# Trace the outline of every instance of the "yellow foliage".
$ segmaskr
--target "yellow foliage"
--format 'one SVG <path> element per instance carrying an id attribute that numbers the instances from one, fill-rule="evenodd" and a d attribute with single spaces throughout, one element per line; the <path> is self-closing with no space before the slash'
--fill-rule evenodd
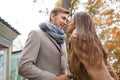
<path id="1" fill-rule="evenodd" d="M 120 37 L 120 33 L 115 30 L 117 29 L 113 29 L 111 34 L 114 35 L 115 40 L 114 41 L 110 41 L 106 42 L 105 46 L 111 51 L 116 48 L 120 46 L 120 41 L 119 43 Z M 116 51 L 116 50 L 115 49 L 115 51 Z"/>
<path id="2" fill-rule="evenodd" d="M 106 21 L 111 21 L 113 19 L 112 15 L 111 15 L 107 17 Z"/>
<path id="3" fill-rule="evenodd" d="M 71 0 L 71 7 L 73 8 L 74 7 L 76 2 L 81 1 L 79 0 Z"/>
<path id="4" fill-rule="evenodd" d="M 90 9 L 91 9 L 98 6 L 98 4 L 102 2 L 101 0 L 96 0 L 93 2 L 90 0 L 88 2 L 88 6 L 86 6 Z"/>
<path id="5" fill-rule="evenodd" d="M 55 7 L 61 7 L 62 5 L 62 1 L 64 0 L 58 0 Z"/>
<path id="6" fill-rule="evenodd" d="M 99 25 L 99 26 L 103 26 L 102 20 L 99 18 L 93 18 L 93 23 Z"/>
<path id="7" fill-rule="evenodd" d="M 109 9 L 103 12 L 104 15 L 109 15 L 113 14 L 114 10 L 115 9 Z"/>
<path id="8" fill-rule="evenodd" d="M 116 36 L 118 29 L 117 27 L 114 27 L 111 32 L 112 35 L 115 36 Z"/>
<path id="9" fill-rule="evenodd" d="M 120 18 L 120 14 L 118 13 L 117 12 L 117 17 Z"/>
<path id="10" fill-rule="evenodd" d="M 120 41 L 120 31 L 118 31 L 116 36 Z"/>
<path id="11" fill-rule="evenodd" d="M 113 22 L 111 21 L 106 21 L 106 24 L 109 26 L 111 26 Z"/>
<path id="12" fill-rule="evenodd" d="M 120 43 L 118 42 L 111 42 L 109 43 L 108 43 L 105 45 L 109 50 L 110 51 L 114 49 L 115 47 L 119 47 L 120 45 Z"/>
<path id="13" fill-rule="evenodd" d="M 103 39 L 106 37 L 104 36 L 106 32 L 105 31 L 104 29 L 101 33 L 100 35 L 99 33 L 100 38 Z"/>
<path id="14" fill-rule="evenodd" d="M 112 43 L 108 43 L 110 44 L 106 44 L 106 45 L 109 50 L 113 49 L 113 47 Z"/>
<path id="15" fill-rule="evenodd" d="M 79 0 L 71 0 L 71 5 L 70 3 L 71 7 L 72 9 L 76 4 L 74 3 L 81 1 Z M 61 7 L 62 5 L 63 0 L 58 0 L 56 4 L 56 7 Z"/>

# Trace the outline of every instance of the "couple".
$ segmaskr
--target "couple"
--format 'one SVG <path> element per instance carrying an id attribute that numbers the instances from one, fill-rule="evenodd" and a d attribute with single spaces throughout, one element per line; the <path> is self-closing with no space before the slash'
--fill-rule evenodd
<path id="1" fill-rule="evenodd" d="M 73 78 L 73 80 L 117 80 L 117 77 L 113 69 L 109 64 L 107 61 L 107 54 L 104 50 L 96 34 L 93 24 L 92 20 L 89 15 L 85 12 L 80 12 L 75 14 L 74 17 L 70 23 L 68 27 L 68 32 L 72 32 L 72 34 L 70 38 L 70 57 L 69 61 L 71 73 L 73 75 L 68 75 L 68 69 L 66 45 L 65 42 L 66 36 L 63 31 L 64 28 L 67 23 L 67 22 L 69 11 L 63 8 L 58 7 L 53 9 L 50 14 L 50 22 L 48 23 L 41 23 L 39 26 L 40 30 L 34 30 L 29 33 L 28 38 L 24 47 L 22 51 L 22 55 L 20 60 L 18 64 L 18 68 L 19 74 L 28 79 L 29 80 L 69 80 L 69 78 Z"/>

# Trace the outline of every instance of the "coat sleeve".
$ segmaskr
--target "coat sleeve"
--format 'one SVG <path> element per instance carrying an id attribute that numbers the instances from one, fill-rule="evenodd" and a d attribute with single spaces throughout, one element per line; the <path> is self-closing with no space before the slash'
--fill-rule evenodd
<path id="1" fill-rule="evenodd" d="M 39 55 L 40 43 L 41 45 L 40 40 L 40 36 L 38 36 L 35 30 L 33 31 L 31 31 L 28 36 L 28 38 L 24 47 L 22 51 L 22 55 L 20 60 L 18 64 L 18 73 L 22 76 L 30 80 L 55 80 L 56 75 L 50 72 L 43 70 L 39 68 L 35 65 L 37 60 L 37 56 Z"/>

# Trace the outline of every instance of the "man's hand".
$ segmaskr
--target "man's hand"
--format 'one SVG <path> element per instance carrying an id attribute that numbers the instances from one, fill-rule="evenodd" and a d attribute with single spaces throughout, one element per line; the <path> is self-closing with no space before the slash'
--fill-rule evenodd
<path id="1" fill-rule="evenodd" d="M 58 76 L 54 79 L 57 80 L 68 80 L 68 78 L 69 80 L 68 75 L 64 75 L 66 74 Z"/>

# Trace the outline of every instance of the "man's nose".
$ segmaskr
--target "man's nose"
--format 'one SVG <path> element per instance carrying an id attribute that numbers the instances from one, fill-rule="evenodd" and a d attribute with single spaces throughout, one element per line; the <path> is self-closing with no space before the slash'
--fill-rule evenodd
<path id="1" fill-rule="evenodd" d="M 67 21 L 66 20 L 63 22 L 65 26 L 66 24 L 67 26 Z"/>

